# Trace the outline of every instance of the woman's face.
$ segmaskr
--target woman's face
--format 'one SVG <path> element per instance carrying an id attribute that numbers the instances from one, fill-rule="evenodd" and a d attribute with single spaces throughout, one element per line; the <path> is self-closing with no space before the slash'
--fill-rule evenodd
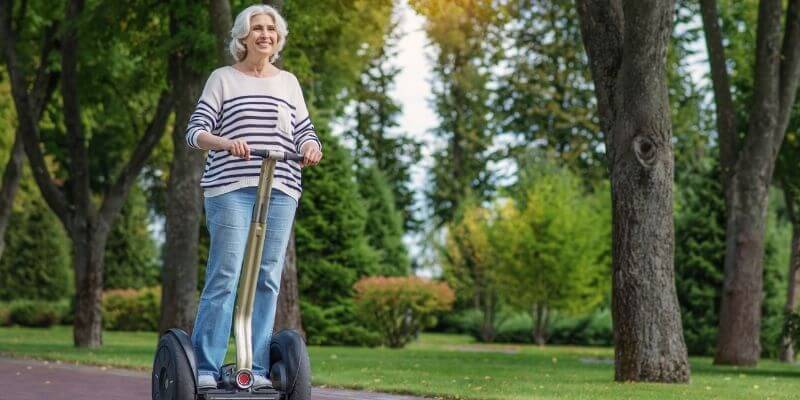
<path id="1" fill-rule="evenodd" d="M 273 19 L 270 15 L 264 14 L 259 14 L 250 18 L 250 31 L 245 40 L 246 47 L 249 55 L 260 55 L 269 57 L 274 53 L 278 40 L 278 33 Z"/>

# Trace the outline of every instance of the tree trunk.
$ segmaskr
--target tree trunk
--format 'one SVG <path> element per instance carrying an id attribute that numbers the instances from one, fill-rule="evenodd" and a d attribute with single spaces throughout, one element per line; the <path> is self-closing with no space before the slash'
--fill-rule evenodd
<path id="1" fill-rule="evenodd" d="M 800 24 L 797 14 L 800 1 L 790 1 L 785 36 L 781 32 L 782 5 L 780 0 L 761 0 L 759 7 L 753 99 L 751 105 L 748 132 L 733 170 L 733 176 L 726 197 L 728 213 L 726 235 L 725 276 L 720 311 L 719 333 L 714 363 L 749 366 L 757 365 L 760 354 L 760 332 L 765 230 L 769 188 L 777 156 L 788 122 L 789 111 L 794 103 L 797 88 L 800 45 L 797 41 Z"/>
<path id="2" fill-rule="evenodd" d="M 284 264 L 284 268 L 281 280 L 281 286 L 278 301 L 278 306 L 274 328 L 274 333 L 284 329 L 293 329 L 299 331 L 304 338 L 305 334 L 303 328 L 300 313 L 299 293 L 297 285 L 297 278 L 294 226 L 292 230 Z"/>
<path id="3" fill-rule="evenodd" d="M 73 261 L 75 269 L 75 298 L 76 310 L 73 327 L 73 335 L 74 343 L 77 347 L 96 348 L 102 346 L 102 314 L 101 310 L 103 289 L 103 273 L 106 238 L 95 235 L 90 235 L 88 229 L 72 231 Z"/>
<path id="4" fill-rule="evenodd" d="M 531 315 L 534 322 L 532 333 L 533 342 L 539 346 L 543 346 L 546 344 L 547 336 L 548 314 L 548 308 L 542 303 L 538 303 L 533 306 Z"/>
<path id="5" fill-rule="evenodd" d="M 787 280 L 787 296 L 784 312 L 786 319 L 796 312 L 798 299 L 797 296 L 798 283 L 800 280 L 800 221 L 798 221 L 795 206 L 795 197 L 792 189 L 784 185 L 784 192 L 787 211 L 792 227 L 792 236 L 790 252 L 790 259 Z M 794 339 L 793 335 L 785 331 L 781 344 L 781 351 L 779 357 L 781 361 L 789 363 L 795 363 Z"/>
<path id="6" fill-rule="evenodd" d="M 673 171 L 672 134 L 666 80 L 666 54 L 672 27 L 674 5 L 673 1 L 607 0 L 578 0 L 583 42 L 589 57 L 597 97 L 602 130 L 606 133 L 612 196 L 612 255 L 613 275 L 612 310 L 615 344 L 615 380 L 623 381 L 688 382 L 691 377 L 674 280 L 674 239 L 672 183 Z"/>
<path id="7" fill-rule="evenodd" d="M 4 170 L 2 180 L 2 186 L 0 186 L 0 259 L 2 259 L 5 246 L 5 234 L 12 211 L 14 199 L 19 186 L 24 158 L 24 149 L 21 134 L 18 132 L 8 161 Z"/>
<path id="8" fill-rule="evenodd" d="M 205 154 L 190 148 L 186 145 L 185 133 L 189 118 L 201 93 L 203 85 L 202 76 L 194 67 L 197 63 L 190 50 L 177 51 L 170 55 L 169 68 L 169 78 L 176 95 L 174 128 L 172 133 L 173 155 L 167 188 L 165 212 L 165 228 L 166 240 L 164 254 L 164 265 L 162 271 L 162 289 L 161 312 L 159 323 L 159 334 L 171 328 L 179 328 L 191 334 L 197 309 L 198 249 L 200 222 L 202 215 L 202 197 L 200 182 Z M 181 30 L 188 31 L 201 29 L 193 25 L 195 18 L 186 18 L 173 12 L 170 16 L 170 29 L 174 36 Z"/>

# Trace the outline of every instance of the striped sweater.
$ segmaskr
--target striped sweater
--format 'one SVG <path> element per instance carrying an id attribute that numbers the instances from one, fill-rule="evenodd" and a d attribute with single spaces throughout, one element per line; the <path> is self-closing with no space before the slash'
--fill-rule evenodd
<path id="1" fill-rule="evenodd" d="M 298 80 L 293 74 L 282 70 L 275 76 L 263 78 L 253 77 L 229 66 L 214 70 L 208 79 L 194 112 L 190 117 L 186 133 L 186 140 L 189 146 L 199 149 L 197 139 L 200 132 L 206 132 L 230 139 L 245 139 L 251 149 L 263 149 L 287 152 L 300 152 L 301 146 L 310 140 L 321 146 L 308 112 Z M 201 182 L 206 197 L 217 196 L 240 188 L 258 185 L 261 159 L 253 158 L 246 160 L 234 156 L 224 150 L 210 150 L 207 155 L 204 172 Z M 292 161 L 278 161 L 274 176 L 273 187 L 299 200 L 302 191 L 300 163 Z"/>

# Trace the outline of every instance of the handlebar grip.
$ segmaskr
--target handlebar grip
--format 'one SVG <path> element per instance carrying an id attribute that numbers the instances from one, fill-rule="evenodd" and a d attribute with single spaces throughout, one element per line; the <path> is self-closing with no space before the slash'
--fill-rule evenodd
<path id="1" fill-rule="evenodd" d="M 276 160 L 281 160 L 285 161 L 287 160 L 298 161 L 302 161 L 304 157 L 300 154 L 286 152 L 274 151 L 259 149 L 251 149 L 251 155 Z"/>

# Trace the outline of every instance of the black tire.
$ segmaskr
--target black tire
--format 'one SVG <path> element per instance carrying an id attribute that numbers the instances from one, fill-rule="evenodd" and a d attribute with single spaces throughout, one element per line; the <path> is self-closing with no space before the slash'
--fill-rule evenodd
<path id="1" fill-rule="evenodd" d="M 175 329 L 167 332 L 160 338 L 154 359 L 152 375 L 152 400 L 194 400 L 196 392 L 195 372 L 192 367 L 193 363 L 193 352 L 190 345 L 187 350 L 186 345 L 191 342 L 185 332 Z"/>
<path id="2" fill-rule="evenodd" d="M 270 376 L 276 388 L 285 393 L 286 400 L 311 400 L 311 367 L 306 345 L 301 335 L 293 330 L 283 330 L 272 337 L 270 345 Z"/>

